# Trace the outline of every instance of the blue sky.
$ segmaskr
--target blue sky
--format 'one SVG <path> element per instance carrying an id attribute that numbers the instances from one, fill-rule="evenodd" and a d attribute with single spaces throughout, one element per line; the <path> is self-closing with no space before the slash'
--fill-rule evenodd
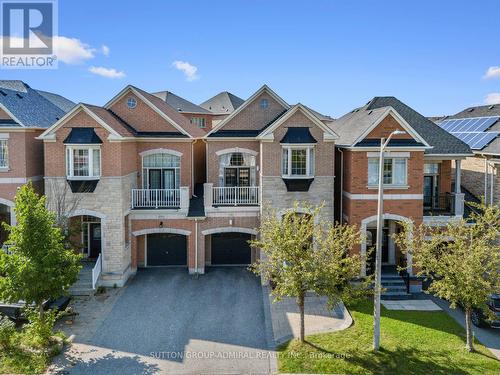
<path id="1" fill-rule="evenodd" d="M 425 115 L 437 115 L 454 113 L 468 106 L 483 104 L 487 96 L 500 102 L 500 67 L 500 54 L 499 1 L 298 1 L 244 0 L 220 1 L 87 1 L 59 0 L 59 43 L 63 56 L 57 70 L 2 70 L 0 74 L 3 79 L 22 79 L 33 87 L 63 94 L 72 100 L 102 105 L 127 84 L 133 84 L 150 91 L 169 90 L 198 103 L 225 89 L 245 99 L 265 82 L 289 103 L 301 102 L 327 114 L 339 116 L 377 95 L 394 95 Z M 187 68 L 187 72 L 177 69 L 174 62 L 181 68 Z M 490 78 L 484 78 L 490 68 Z"/>

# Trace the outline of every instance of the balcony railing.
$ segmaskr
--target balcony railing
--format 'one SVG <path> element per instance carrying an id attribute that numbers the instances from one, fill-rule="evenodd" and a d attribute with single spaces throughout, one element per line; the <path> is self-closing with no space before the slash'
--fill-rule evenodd
<path id="1" fill-rule="evenodd" d="M 180 207 L 181 203 L 181 189 L 132 189 L 132 209 L 144 208 L 148 209 L 153 208 L 176 208 Z"/>
<path id="2" fill-rule="evenodd" d="M 211 202 L 213 206 L 250 206 L 259 204 L 259 186 L 252 186 L 250 187 L 212 187 L 212 202 Z"/>
<path id="3" fill-rule="evenodd" d="M 455 215 L 455 195 L 450 193 L 433 196 L 424 196 L 424 203 L 423 201 L 424 209 L 424 216 L 450 216 Z"/>

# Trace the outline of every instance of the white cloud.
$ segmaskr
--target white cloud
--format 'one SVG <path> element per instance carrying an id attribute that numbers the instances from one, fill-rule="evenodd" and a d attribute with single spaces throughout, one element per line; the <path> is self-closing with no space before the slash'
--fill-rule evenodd
<path id="1" fill-rule="evenodd" d="M 500 104 L 500 93 L 489 93 L 485 98 L 484 103 L 488 105 L 496 104 Z"/>
<path id="2" fill-rule="evenodd" d="M 110 48 L 108 46 L 104 45 L 102 45 L 101 49 L 104 56 L 109 56 L 110 52 Z"/>
<path id="3" fill-rule="evenodd" d="M 485 74 L 483 78 L 488 79 L 496 78 L 500 78 L 500 67 L 496 66 L 492 66 L 490 67 L 489 67 Z"/>
<path id="4" fill-rule="evenodd" d="M 117 71 L 116 69 L 112 68 L 108 68 L 91 66 L 89 69 L 90 72 L 94 74 L 102 76 L 107 78 L 118 79 L 125 77 L 125 73 L 122 71 Z"/>
<path id="5" fill-rule="evenodd" d="M 190 62 L 175 60 L 172 64 L 172 66 L 179 70 L 183 72 L 187 81 L 193 81 L 199 78 L 199 75 L 197 74 L 198 68 L 195 66 L 189 63 Z"/>
<path id="6" fill-rule="evenodd" d="M 96 50 L 92 48 L 87 44 L 75 38 L 69 38 L 62 36 L 56 36 L 53 41 L 54 49 L 56 55 L 59 61 L 61 61 L 67 64 L 78 64 L 90 59 L 94 58 Z"/>

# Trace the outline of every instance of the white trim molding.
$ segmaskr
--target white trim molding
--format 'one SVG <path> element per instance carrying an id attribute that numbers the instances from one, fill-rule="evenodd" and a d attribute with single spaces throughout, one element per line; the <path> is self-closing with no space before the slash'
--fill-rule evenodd
<path id="1" fill-rule="evenodd" d="M 164 153 L 174 155 L 180 157 L 182 157 L 183 153 L 180 152 L 175 150 L 163 148 L 156 148 L 158 149 L 153 149 L 140 152 L 139 155 L 143 157 L 144 156 L 161 153 Z"/>
<path id="2" fill-rule="evenodd" d="M 232 147 L 234 148 L 229 148 L 221 150 L 216 151 L 215 153 L 218 157 L 219 156 L 230 153 L 244 153 L 256 156 L 258 155 L 258 152 L 249 149 L 237 147 Z"/>
<path id="3" fill-rule="evenodd" d="M 383 197 L 384 200 L 423 200 L 423 194 L 384 194 Z M 343 196 L 349 199 L 354 200 L 377 200 L 379 195 L 375 194 L 352 194 L 343 190 Z"/>
<path id="4" fill-rule="evenodd" d="M 208 229 L 201 232 L 204 235 L 209 235 L 217 233 L 229 233 L 233 232 L 240 233 L 244 233 L 254 235 L 258 235 L 258 231 L 254 229 L 239 227 L 220 227 L 218 228 Z"/>
<path id="5" fill-rule="evenodd" d="M 133 236 L 137 236 L 149 234 L 165 233 L 176 234 L 187 236 L 191 235 L 191 231 L 181 229 L 169 228 L 147 228 L 149 229 L 145 229 L 132 232 Z"/>
<path id="6" fill-rule="evenodd" d="M 106 215 L 96 211 L 85 209 L 78 209 L 68 213 L 68 216 L 69 218 L 79 216 L 92 216 L 100 218 L 101 220 L 105 220 L 106 219 Z"/>
<path id="7" fill-rule="evenodd" d="M 24 184 L 30 182 L 34 182 L 43 180 L 43 176 L 41 175 L 37 175 L 39 176 L 26 177 L 28 178 L 22 177 L 17 177 L 19 178 L 13 177 L 12 178 L 6 177 L 4 178 L 0 177 L 0 184 Z"/>

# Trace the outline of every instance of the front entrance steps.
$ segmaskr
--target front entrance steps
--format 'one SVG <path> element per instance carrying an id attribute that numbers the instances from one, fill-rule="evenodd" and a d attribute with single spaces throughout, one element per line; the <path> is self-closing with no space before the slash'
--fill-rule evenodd
<path id="1" fill-rule="evenodd" d="M 407 293 L 407 287 L 403 278 L 398 274 L 396 266 L 382 266 L 382 273 L 381 282 L 383 290 L 381 297 L 381 299 L 386 300 L 399 300 L 412 299 L 412 295 L 409 293 Z"/>
<path id="2" fill-rule="evenodd" d="M 70 287 L 69 291 L 72 296 L 89 296 L 93 295 L 95 291 L 93 290 L 92 285 L 92 270 L 95 265 L 95 261 L 85 260 L 81 261 L 82 267 L 80 271 L 78 279 L 75 284 Z"/>

